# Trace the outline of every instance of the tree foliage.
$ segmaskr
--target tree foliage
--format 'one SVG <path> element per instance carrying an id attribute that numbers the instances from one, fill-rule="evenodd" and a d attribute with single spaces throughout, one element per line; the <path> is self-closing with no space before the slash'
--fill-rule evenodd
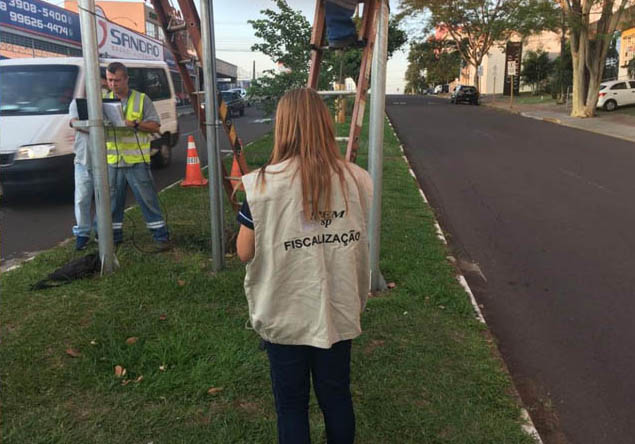
<path id="1" fill-rule="evenodd" d="M 434 28 L 446 31 L 455 43 L 457 50 L 465 61 L 476 68 L 481 65 L 483 59 L 495 43 L 506 42 L 513 33 L 523 36 L 545 29 L 556 29 L 558 16 L 552 3 L 541 0 L 401 0 L 402 16 L 415 16 L 427 12 L 427 18 L 428 30 Z"/>
<path id="2" fill-rule="evenodd" d="M 266 112 L 270 113 L 274 110 L 278 100 L 286 91 L 306 85 L 310 63 L 310 42 L 312 29 L 311 25 L 301 12 L 290 7 L 286 0 L 272 0 L 276 8 L 270 8 L 260 11 L 263 18 L 249 21 L 255 32 L 255 36 L 262 40 L 251 47 L 252 51 L 262 52 L 280 65 L 282 70 L 267 70 L 264 75 L 253 82 L 249 92 L 253 96 L 261 99 Z M 351 49 L 346 51 L 327 51 L 324 55 L 320 70 L 319 89 L 327 89 L 328 85 L 338 78 L 341 71 L 344 78 L 351 77 L 357 81 L 361 62 L 362 49 Z M 388 58 L 407 41 L 406 33 L 398 27 L 398 21 L 393 18 L 389 21 L 388 38 Z"/>
<path id="3" fill-rule="evenodd" d="M 528 51 L 525 56 L 522 65 L 521 78 L 524 83 L 532 86 L 533 93 L 536 94 L 545 90 L 546 84 L 554 69 L 554 65 L 546 52 L 540 50 L 536 51 Z"/>
<path id="4" fill-rule="evenodd" d="M 413 93 L 421 93 L 427 85 L 446 84 L 451 82 L 457 75 L 461 61 L 460 55 L 451 41 L 444 40 L 427 39 L 429 40 L 411 42 L 408 58 L 409 63 L 406 73 L 406 89 Z M 422 77 L 425 72 L 425 78 Z"/>

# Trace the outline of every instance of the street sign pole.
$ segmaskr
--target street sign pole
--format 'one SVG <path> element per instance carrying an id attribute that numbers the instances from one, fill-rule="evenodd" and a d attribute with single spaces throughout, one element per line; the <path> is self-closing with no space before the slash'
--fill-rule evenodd
<path id="1" fill-rule="evenodd" d="M 371 81 L 369 143 L 369 172 L 371 176 L 374 190 L 369 223 L 370 270 L 371 284 L 371 291 L 382 291 L 388 288 L 379 267 L 380 251 L 381 216 L 383 172 L 383 151 L 385 112 L 386 69 L 389 14 L 387 0 L 382 0 L 378 11 L 376 40 L 372 62 Z"/>
<path id="2" fill-rule="evenodd" d="M 514 88 L 514 76 L 512 73 L 511 77 L 510 86 L 510 108 L 511 110 L 513 106 Z"/>
<path id="3" fill-rule="evenodd" d="M 95 17 L 95 0 L 79 0 L 79 8 L 83 54 L 86 77 L 86 93 L 88 109 L 88 124 L 90 136 L 89 154 L 92 164 L 98 231 L 99 238 L 98 242 L 102 274 L 108 274 L 113 272 L 115 265 L 110 196 L 105 144 L 105 132 L 103 118 L 99 61 L 97 46 L 97 35 Z"/>
<path id="4" fill-rule="evenodd" d="M 208 166 L 210 198 L 212 257 L 212 268 L 215 273 L 224 268 L 224 252 L 223 205 L 221 192 L 222 188 L 222 183 L 218 134 L 218 111 L 216 77 L 216 66 L 213 18 L 213 7 L 212 0 L 202 0 L 200 4 L 201 20 L 202 59 L 204 88 L 205 92 L 205 110 L 206 142 L 208 157 Z"/>

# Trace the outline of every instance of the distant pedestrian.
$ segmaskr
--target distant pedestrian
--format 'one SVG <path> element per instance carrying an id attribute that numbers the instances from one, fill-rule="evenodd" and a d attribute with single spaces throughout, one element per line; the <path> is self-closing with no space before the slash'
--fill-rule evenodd
<path id="1" fill-rule="evenodd" d="M 145 94 L 129 88 L 126 66 L 119 62 L 113 62 L 107 67 L 106 75 L 110 91 L 108 98 L 117 98 L 121 101 L 125 120 L 126 128 L 107 128 L 107 157 L 112 211 L 113 233 L 115 245 L 123 242 L 123 222 L 127 185 L 131 188 L 140 207 L 148 228 L 152 234 L 158 251 L 166 250 L 170 248 L 168 227 L 162 214 L 150 169 L 151 156 L 150 147 L 150 134 L 160 132 L 160 119 L 150 98 Z"/>
<path id="2" fill-rule="evenodd" d="M 328 443 L 354 443 L 355 421 L 350 388 L 351 340 L 361 334 L 360 317 L 365 306 L 369 285 L 368 217 L 372 196 L 372 183 L 366 171 L 343 160 L 335 139 L 334 126 L 325 104 L 313 89 L 300 88 L 286 93 L 278 103 L 272 155 L 265 166 L 243 177 L 246 199 L 238 216 L 241 225 L 237 241 L 237 252 L 242 261 L 248 261 L 244 286 L 249 305 L 251 325 L 264 341 L 269 360 L 278 421 L 279 443 L 301 444 L 310 442 L 308 411 L 311 375 L 319 404 L 324 416 Z"/>

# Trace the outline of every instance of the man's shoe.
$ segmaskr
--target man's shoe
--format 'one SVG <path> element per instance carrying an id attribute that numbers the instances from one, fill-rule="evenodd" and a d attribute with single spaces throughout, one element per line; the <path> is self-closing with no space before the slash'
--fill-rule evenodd
<path id="1" fill-rule="evenodd" d="M 171 250 L 173 246 L 172 242 L 169 240 L 166 240 L 162 241 L 155 241 L 155 252 L 163 252 Z"/>
<path id="2" fill-rule="evenodd" d="M 75 250 L 80 251 L 86 249 L 88 243 L 90 239 L 89 237 L 81 236 L 77 236 Z"/>

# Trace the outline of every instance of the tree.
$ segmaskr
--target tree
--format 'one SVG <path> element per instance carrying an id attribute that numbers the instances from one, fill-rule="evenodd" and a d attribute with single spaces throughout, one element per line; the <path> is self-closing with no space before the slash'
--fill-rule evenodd
<path id="1" fill-rule="evenodd" d="M 537 51 L 528 51 L 524 59 L 521 74 L 521 78 L 523 82 L 532 86 L 533 93 L 536 94 L 544 90 L 545 84 L 549 77 L 553 71 L 554 66 L 546 52 L 539 50 Z"/>
<path id="2" fill-rule="evenodd" d="M 254 29 L 256 37 L 260 38 L 262 42 L 252 45 L 251 50 L 261 52 L 267 55 L 281 67 L 281 71 L 267 70 L 264 76 L 255 80 L 250 87 L 250 95 L 261 98 L 266 113 L 270 113 L 274 110 L 278 100 L 286 91 L 306 85 L 310 55 L 310 49 L 311 27 L 307 19 L 298 11 L 292 9 L 285 0 L 273 0 L 278 10 L 270 9 L 261 10 L 261 14 L 266 18 L 248 21 Z M 331 80 L 333 75 L 329 66 L 324 66 L 321 72 L 320 83 L 323 87 Z"/>
<path id="3" fill-rule="evenodd" d="M 446 31 L 452 38 L 463 60 L 475 68 L 474 85 L 478 81 L 477 69 L 481 64 L 483 59 L 496 42 L 504 42 L 514 33 L 524 36 L 543 29 L 554 29 L 557 25 L 557 17 L 555 9 L 550 2 L 539 0 L 401 0 L 402 16 L 415 16 L 427 11 L 429 27 L 435 27 Z"/>
<path id="4" fill-rule="evenodd" d="M 634 79 L 635 79 L 635 58 L 632 58 L 627 65 L 627 74 L 629 78 Z"/>
<path id="5" fill-rule="evenodd" d="M 252 96 L 261 98 L 266 112 L 270 113 L 274 110 L 278 100 L 289 89 L 306 86 L 310 63 L 310 41 L 312 29 L 311 25 L 301 12 L 291 8 L 285 0 L 272 0 L 277 9 L 267 9 L 260 11 L 264 18 L 248 21 L 254 29 L 256 37 L 260 38 L 262 42 L 252 45 L 251 50 L 261 52 L 268 56 L 282 67 L 281 71 L 269 70 L 265 71 L 265 75 L 253 82 L 249 92 Z M 353 49 L 345 51 L 328 51 L 324 55 L 320 70 L 319 89 L 326 89 L 339 75 L 341 70 L 344 78 L 352 77 L 356 80 L 359 72 L 362 54 L 361 49 Z M 398 27 L 398 21 L 393 18 L 389 22 L 388 39 L 388 51 L 389 57 L 407 41 L 406 33 Z"/>
<path id="6" fill-rule="evenodd" d="M 602 81 L 615 80 L 618 78 L 619 68 L 619 53 L 617 49 L 617 35 L 614 35 L 610 43 L 607 53 L 607 55 L 604 66 L 604 73 L 602 77 Z"/>
<path id="7" fill-rule="evenodd" d="M 600 84 L 602 80 L 611 39 L 624 15 L 627 6 L 635 6 L 635 0 L 557 0 L 565 14 L 569 25 L 572 57 L 573 75 L 573 94 L 571 115 L 575 117 L 594 117 Z M 591 22 L 592 17 L 599 20 Z"/>
<path id="8" fill-rule="evenodd" d="M 549 83 L 549 92 L 553 98 L 559 98 L 560 103 L 564 103 L 565 99 L 565 95 L 569 90 L 572 85 L 573 78 L 572 65 L 572 60 L 570 46 L 569 42 L 566 42 L 561 55 L 553 61 L 554 70 Z"/>
<path id="9" fill-rule="evenodd" d="M 422 84 L 416 74 L 426 72 L 424 84 L 447 84 L 455 78 L 458 72 L 460 64 L 460 54 L 456 50 L 453 42 L 446 40 L 437 40 L 432 38 L 421 42 L 411 42 L 408 58 L 409 64 L 406 73 L 407 88 L 409 86 L 412 91 L 416 91 L 422 89 Z"/>

